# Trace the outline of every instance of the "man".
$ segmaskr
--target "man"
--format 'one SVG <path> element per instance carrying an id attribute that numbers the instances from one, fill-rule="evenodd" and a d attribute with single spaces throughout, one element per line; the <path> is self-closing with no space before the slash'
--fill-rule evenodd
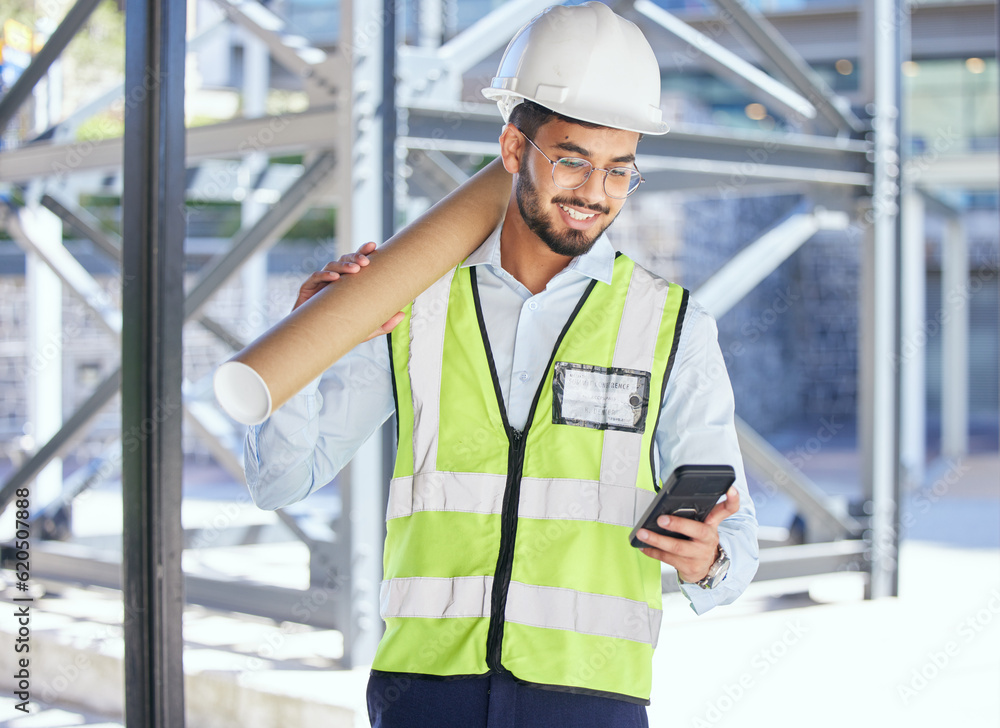
<path id="1" fill-rule="evenodd" d="M 506 123 L 500 138 L 501 157 L 515 180 L 505 219 L 474 253 L 264 423 L 247 433 L 247 481 L 257 505 L 272 509 L 299 500 L 334 476 L 390 414 L 396 412 L 398 449 L 387 511 L 382 614 L 388 626 L 375 658 L 367 693 L 373 726 L 644 726 L 652 685 L 651 656 L 660 629 L 660 561 L 676 567 L 682 590 L 698 614 L 737 598 L 752 578 L 757 564 L 756 525 L 735 436 L 732 393 L 711 317 L 679 287 L 656 277 L 614 251 L 604 232 L 642 181 L 634 161 L 640 134 L 666 132 L 659 113 L 659 68 L 639 30 L 598 2 L 548 9 L 521 30 L 508 47 L 487 97 L 497 100 Z M 640 532 L 644 550 L 629 545 L 629 531 L 666 476 L 680 464 L 732 464 L 737 482 L 703 523 L 673 517 L 668 524 L 690 541 Z M 296 306 L 342 275 L 362 274 L 374 243 L 312 275 L 301 287 Z"/>

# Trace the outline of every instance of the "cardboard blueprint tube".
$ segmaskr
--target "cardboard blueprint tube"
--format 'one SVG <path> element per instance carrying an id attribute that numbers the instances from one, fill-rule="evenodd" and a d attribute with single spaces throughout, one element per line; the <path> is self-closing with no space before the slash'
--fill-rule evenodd
<path id="1" fill-rule="evenodd" d="M 213 383 L 218 403 L 235 420 L 248 425 L 261 423 L 273 412 L 415 298 L 477 248 L 496 227 L 509 199 L 512 179 L 498 158 L 390 239 L 370 256 L 370 264 L 357 274 L 346 275 L 329 285 L 216 370 Z"/>

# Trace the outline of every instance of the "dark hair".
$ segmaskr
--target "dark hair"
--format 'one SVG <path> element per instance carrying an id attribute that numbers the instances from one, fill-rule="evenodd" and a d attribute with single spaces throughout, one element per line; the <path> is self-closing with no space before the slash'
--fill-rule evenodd
<path id="1" fill-rule="evenodd" d="M 554 119 L 590 128 L 602 128 L 602 125 L 571 118 L 529 100 L 524 100 L 511 111 L 509 122 L 522 131 L 527 137 L 534 139 L 536 132 L 546 123 Z"/>

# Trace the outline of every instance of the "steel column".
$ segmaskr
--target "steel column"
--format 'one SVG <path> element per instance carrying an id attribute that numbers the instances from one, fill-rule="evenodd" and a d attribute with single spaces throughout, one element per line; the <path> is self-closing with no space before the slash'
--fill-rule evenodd
<path id="1" fill-rule="evenodd" d="M 925 222 L 926 211 L 922 194 L 909 186 L 901 198 L 901 250 L 900 311 L 901 343 L 896 362 L 900 379 L 900 463 L 902 483 L 907 489 L 918 488 L 923 484 L 925 463 L 925 431 L 926 387 L 925 364 L 927 336 L 925 310 L 926 271 Z"/>
<path id="2" fill-rule="evenodd" d="M 182 331 L 184 319 L 185 158 L 184 91 L 186 4 L 165 0 L 129 0 L 126 4 L 126 95 L 150 85 L 142 101 L 127 109 L 124 138 L 122 399 L 123 581 L 126 698 L 124 715 L 129 728 L 177 728 L 185 725 L 182 628 L 184 585 L 181 564 L 183 537 L 181 525 L 182 466 Z"/>
<path id="3" fill-rule="evenodd" d="M 26 253 L 25 285 L 28 297 L 27 315 L 28 353 L 28 421 L 34 443 L 33 450 L 45 443 L 61 428 L 63 399 L 63 345 L 62 324 L 63 287 L 59 277 L 40 254 L 29 249 Z M 47 245 L 62 250 L 62 226 L 60 220 L 50 212 L 35 207 L 23 222 L 27 228 L 25 233 L 38 240 L 44 240 Z M 33 485 L 33 502 L 40 508 L 58 499 L 62 488 L 63 470 L 61 458 L 53 458 L 39 474 Z"/>
<path id="4" fill-rule="evenodd" d="M 942 338 L 941 455 L 946 458 L 960 458 L 968 453 L 969 372 L 968 368 L 969 350 L 969 325 L 970 289 L 968 248 L 965 230 L 960 217 L 956 215 L 947 220 L 942 255 L 941 316 Z"/>
<path id="5" fill-rule="evenodd" d="M 351 0 L 341 3 L 341 48 L 346 66 L 353 72 L 343 81 L 350 101 L 344 113 L 348 125 L 340 139 L 343 149 L 339 173 L 341 189 L 350 191 L 338 209 L 338 245 L 342 253 L 353 250 L 366 241 L 384 241 L 391 231 L 382 229 L 386 214 L 384 195 L 386 169 L 382 154 L 388 142 L 383 131 L 387 122 L 383 94 L 386 84 L 384 72 L 385 34 L 388 20 L 396 10 L 393 5 L 374 0 Z M 340 579 L 333 584 L 315 582 L 321 574 L 314 563 L 311 571 L 314 587 L 332 588 L 345 605 L 343 629 L 345 645 L 345 663 L 349 666 L 371 662 L 382 630 L 379 614 L 379 589 L 381 580 L 382 548 L 381 538 L 383 514 L 382 495 L 388 474 L 383 472 L 383 428 L 375 432 L 355 457 L 350 468 L 338 478 L 343 506 L 336 533 L 351 548 Z"/>
<path id="6" fill-rule="evenodd" d="M 905 13 L 902 0 L 873 0 L 875 35 L 874 50 L 874 100 L 873 107 L 874 177 L 870 235 L 866 242 L 870 243 L 875 285 L 871 314 L 873 329 L 871 356 L 871 465 L 872 511 L 871 527 L 872 555 L 870 593 L 873 598 L 898 595 L 899 501 L 899 373 L 896 364 L 899 339 L 899 176 L 900 42 Z"/>

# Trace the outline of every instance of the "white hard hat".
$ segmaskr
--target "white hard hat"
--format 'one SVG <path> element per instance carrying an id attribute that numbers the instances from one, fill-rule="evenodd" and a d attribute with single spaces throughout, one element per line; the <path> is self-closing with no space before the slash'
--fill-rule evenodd
<path id="1" fill-rule="evenodd" d="M 497 102 L 505 122 L 509 120 L 511 110 L 523 100 L 530 100 L 565 116 L 599 125 L 647 134 L 662 134 L 668 131 L 659 106 L 661 92 L 659 66 L 651 47 L 637 26 L 616 14 L 601 2 L 588 2 L 578 6 L 553 6 L 540 13 L 519 31 L 509 43 L 490 87 L 482 90 L 485 97 Z"/>

